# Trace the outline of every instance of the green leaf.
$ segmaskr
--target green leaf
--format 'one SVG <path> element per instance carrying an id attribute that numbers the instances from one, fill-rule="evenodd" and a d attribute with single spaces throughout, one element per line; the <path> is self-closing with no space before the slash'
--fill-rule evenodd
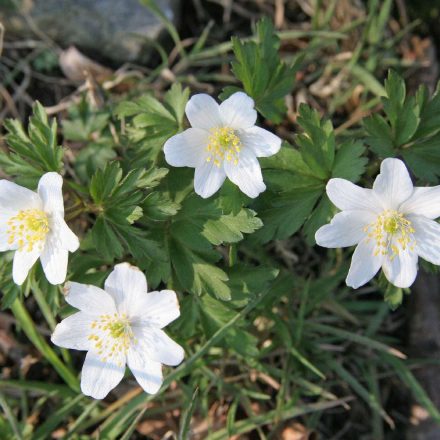
<path id="1" fill-rule="evenodd" d="M 333 215 L 334 211 L 333 205 L 325 193 L 310 216 L 305 223 L 303 229 L 306 239 L 308 245 L 313 246 L 315 243 L 315 234 L 318 229 L 325 224 L 329 223 Z"/>
<path id="2" fill-rule="evenodd" d="M 257 217 L 255 212 L 249 209 L 243 209 L 236 215 L 233 214 L 223 215 L 218 219 L 209 219 L 204 225 L 202 234 L 214 245 L 219 245 L 225 243 L 234 243 L 240 241 L 244 238 L 242 233 L 251 233 L 260 228 L 263 224 L 261 220 Z"/>
<path id="3" fill-rule="evenodd" d="M 135 207 L 128 217 L 125 219 L 131 224 L 132 224 L 138 220 L 143 216 L 143 211 L 141 207 L 139 206 L 135 206 Z"/>
<path id="4" fill-rule="evenodd" d="M 394 151 L 393 136 L 390 127 L 385 119 L 380 115 L 374 114 L 363 120 L 364 127 L 368 134 L 366 142 L 375 153 L 380 156 L 385 158 L 394 156 Z"/>
<path id="5" fill-rule="evenodd" d="M 401 77 L 391 69 L 385 82 L 385 86 L 386 96 L 382 98 L 383 107 L 387 120 L 378 115 L 372 115 L 364 121 L 364 126 L 368 134 L 366 141 L 376 153 L 383 157 L 389 157 L 399 154 L 398 150 L 413 139 L 421 120 L 420 115 L 420 108 L 419 103 L 421 98 L 420 94 L 417 98 L 407 96 L 405 83 Z"/>
<path id="6" fill-rule="evenodd" d="M 419 178 L 424 182 L 437 183 L 440 176 L 440 151 L 439 147 L 440 138 L 440 134 L 437 134 L 429 138 L 416 143 L 410 147 L 403 150 L 401 154 L 410 168 L 418 178 Z"/>
<path id="7" fill-rule="evenodd" d="M 127 152 L 133 165 L 137 167 L 142 166 L 151 166 L 156 162 L 158 155 L 162 153 L 163 145 L 168 138 L 182 129 L 183 123 L 184 110 L 189 96 L 189 88 L 182 89 L 181 85 L 174 84 L 171 88 L 165 95 L 163 104 L 151 95 L 146 94 L 132 100 L 120 102 L 113 113 L 121 119 L 128 119 L 126 126 L 126 131 L 129 142 L 127 146 Z"/>
<path id="8" fill-rule="evenodd" d="M 163 221 L 177 214 L 180 208 L 180 204 L 173 201 L 169 198 L 168 194 L 161 192 L 151 192 L 145 199 L 142 204 L 142 208 L 144 213 L 144 216 L 149 219 L 155 221 Z"/>
<path id="9" fill-rule="evenodd" d="M 336 153 L 335 159 L 332 172 L 332 176 L 349 180 L 356 183 L 364 173 L 368 160 L 367 158 L 362 156 L 366 150 L 362 142 L 350 140 L 352 141 L 347 141 L 340 145 Z"/>
<path id="10" fill-rule="evenodd" d="M 329 120 L 321 119 L 318 112 L 305 104 L 301 104 L 297 121 L 301 128 L 305 131 L 296 137 L 296 143 L 298 144 L 302 158 L 317 178 L 326 179 L 331 176 L 331 171 L 334 165 L 335 153 L 335 138 L 332 124 Z"/>
<path id="11" fill-rule="evenodd" d="M 272 239 L 284 239 L 290 236 L 299 230 L 312 211 L 317 201 L 323 192 L 323 189 L 299 189 L 294 192 L 285 193 L 277 197 L 277 199 L 272 201 L 272 206 L 259 211 L 260 216 L 265 226 L 255 233 L 255 238 L 264 243 Z"/>
<path id="12" fill-rule="evenodd" d="M 17 120 L 7 120 L 3 123 L 8 133 L 5 138 L 9 148 L 9 153 L 0 155 L 0 166 L 7 174 L 15 176 L 17 183 L 30 187 L 35 187 L 39 177 L 46 172 L 52 171 L 61 172 L 63 152 L 62 147 L 57 145 L 57 124 L 55 119 L 49 121 L 43 106 L 37 101 L 33 107 L 33 113 L 29 120 L 27 131 L 25 131 L 22 124 Z"/>
<path id="13" fill-rule="evenodd" d="M 256 41 L 242 41 L 236 37 L 232 37 L 232 42 L 235 59 L 232 63 L 232 70 L 234 74 L 242 83 L 245 92 L 254 99 L 258 110 L 264 117 L 275 122 L 281 122 L 286 112 L 284 97 L 292 91 L 296 73 L 299 67 L 298 62 L 291 66 L 282 61 L 278 53 L 280 45 L 279 39 L 275 33 L 272 22 L 267 18 L 263 18 L 256 25 Z M 222 100 L 237 90 L 235 88 L 226 88 L 222 95 Z"/>
<path id="14" fill-rule="evenodd" d="M 120 258 L 123 253 L 123 248 L 120 242 L 111 225 L 105 218 L 104 216 L 99 216 L 96 221 L 91 231 L 94 243 L 99 254 L 100 254 L 105 258 L 110 260 L 113 258 Z"/>

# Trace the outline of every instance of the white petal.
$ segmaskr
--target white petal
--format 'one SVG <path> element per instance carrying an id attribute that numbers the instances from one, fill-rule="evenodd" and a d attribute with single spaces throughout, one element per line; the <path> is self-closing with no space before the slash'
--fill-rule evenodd
<path id="1" fill-rule="evenodd" d="M 49 213 L 55 212 L 64 215 L 64 204 L 62 190 L 63 181 L 62 176 L 55 172 L 48 172 L 42 176 L 39 182 L 38 187 L 38 193 L 41 198 L 43 202 L 44 210 Z"/>
<path id="2" fill-rule="evenodd" d="M 373 185 L 373 190 L 383 203 L 384 208 L 394 210 L 398 209 L 399 205 L 411 196 L 413 192 L 413 185 L 407 169 L 404 163 L 398 159 L 389 158 L 382 161 L 380 174 L 377 176 Z"/>
<path id="3" fill-rule="evenodd" d="M 78 238 L 72 231 L 66 223 L 63 218 L 59 217 L 56 221 L 56 225 L 58 237 L 60 241 L 60 247 L 67 250 L 71 252 L 75 252 L 79 247 L 79 242 Z"/>
<path id="4" fill-rule="evenodd" d="M 251 198 L 257 197 L 261 192 L 265 191 L 266 187 L 263 181 L 260 165 L 253 152 L 249 149 L 243 149 L 240 153 L 239 159 L 237 164 L 234 164 L 233 161 L 225 161 L 224 166 L 227 177 L 240 188 L 241 191 Z"/>
<path id="5" fill-rule="evenodd" d="M 181 167 L 185 166 L 194 168 L 200 165 L 206 159 L 206 151 L 209 141 L 209 133 L 205 130 L 197 128 L 189 128 L 183 132 L 169 138 L 164 145 L 164 152 L 166 161 L 170 166 Z"/>
<path id="6" fill-rule="evenodd" d="M 418 258 L 417 253 L 408 248 L 405 250 L 400 250 L 399 254 L 393 258 L 386 256 L 384 259 L 382 268 L 385 275 L 388 280 L 397 287 L 404 288 L 411 286 L 415 280 L 417 273 L 417 262 Z"/>
<path id="7" fill-rule="evenodd" d="M 35 263 L 40 255 L 41 251 L 36 245 L 34 250 L 29 252 L 23 250 L 21 251 L 17 250 L 14 255 L 13 264 L 13 279 L 16 284 L 19 285 L 23 284 L 27 276 L 29 271 Z"/>
<path id="8" fill-rule="evenodd" d="M 188 102 L 185 109 L 186 115 L 192 127 L 208 130 L 212 128 L 221 126 L 222 122 L 219 111 L 219 106 L 215 100 L 210 96 L 206 94 L 197 94 L 192 96 Z"/>
<path id="9" fill-rule="evenodd" d="M 422 258 L 436 265 L 440 265 L 440 224 L 439 224 L 433 220 L 417 216 L 408 216 L 408 218 L 412 223 L 415 230 L 414 236 L 416 241 L 415 248 L 415 252 Z"/>
<path id="10" fill-rule="evenodd" d="M 146 295 L 148 290 L 146 277 L 140 269 L 127 263 L 122 263 L 116 265 L 108 277 L 105 282 L 105 289 L 113 298 L 119 313 L 127 313 L 129 317 L 138 312 L 139 306 L 139 301 Z"/>
<path id="11" fill-rule="evenodd" d="M 117 386 L 124 376 L 125 368 L 125 363 L 120 365 L 110 358 L 107 362 L 102 362 L 98 355 L 89 350 L 86 356 L 81 375 L 81 389 L 83 393 L 96 399 L 104 399 L 110 391 Z"/>
<path id="12" fill-rule="evenodd" d="M 376 216 L 369 211 L 344 211 L 335 215 L 330 223 L 319 228 L 315 235 L 316 243 L 321 246 L 329 248 L 337 248 L 351 246 L 356 244 L 366 237 L 365 227 L 374 222 Z"/>
<path id="13" fill-rule="evenodd" d="M 139 320 L 139 322 L 150 324 L 152 326 L 162 328 L 169 324 L 180 316 L 180 312 L 178 300 L 175 292 L 170 290 L 165 290 L 161 291 L 157 291 L 144 294 L 138 303 L 137 309 L 131 316 L 131 317 Z"/>
<path id="14" fill-rule="evenodd" d="M 214 194 L 222 185 L 225 179 L 226 175 L 223 167 L 217 167 L 213 161 L 207 162 L 206 161 L 201 165 L 195 168 L 194 184 L 195 192 L 203 198 L 207 198 Z"/>
<path id="15" fill-rule="evenodd" d="M 365 239 L 360 242 L 354 251 L 348 275 L 346 281 L 347 285 L 355 289 L 363 285 L 373 278 L 380 268 L 384 257 L 380 254 L 376 256 L 374 255 L 376 242 L 373 240 Z"/>
<path id="16" fill-rule="evenodd" d="M 375 212 L 381 212 L 382 208 L 379 201 L 375 196 L 372 190 L 363 188 L 360 187 L 347 180 L 339 178 L 333 178 L 328 181 L 326 188 L 326 191 L 329 198 L 334 205 L 341 210 L 365 210 Z"/>
<path id="17" fill-rule="evenodd" d="M 162 371 L 162 366 L 160 362 L 151 361 L 144 353 L 139 350 L 134 346 L 128 351 L 127 360 L 128 365 L 140 386 L 149 394 L 154 394 L 158 392 L 163 382 Z"/>
<path id="18" fill-rule="evenodd" d="M 50 240 L 47 240 L 43 251 L 40 258 L 43 269 L 46 277 L 49 282 L 54 285 L 60 284 L 64 282 L 66 278 L 67 271 L 68 257 L 68 251 L 57 247 L 52 244 Z"/>
<path id="19" fill-rule="evenodd" d="M 89 350 L 91 346 L 91 342 L 88 338 L 91 333 L 91 324 L 93 320 L 92 316 L 81 312 L 77 312 L 61 321 L 56 327 L 51 337 L 51 341 L 58 346 L 70 349 L 83 350 Z"/>
<path id="20" fill-rule="evenodd" d="M 282 141 L 280 138 L 269 131 L 259 127 L 255 126 L 245 130 L 240 134 L 240 138 L 245 147 L 245 148 L 249 148 L 254 152 L 257 157 L 268 157 L 273 155 L 277 153 L 280 149 Z"/>
<path id="21" fill-rule="evenodd" d="M 151 327 L 147 325 L 133 325 L 132 328 L 137 341 L 137 350 L 141 351 L 146 356 L 152 360 L 167 365 L 174 366 L 180 364 L 184 357 L 184 352 L 183 348 L 171 339 L 166 333 L 159 329 Z"/>
<path id="22" fill-rule="evenodd" d="M 408 199 L 399 207 L 399 212 L 420 215 L 432 219 L 440 218 L 440 186 L 436 186 L 434 187 L 415 187 L 413 193 L 409 199 Z"/>
<path id="23" fill-rule="evenodd" d="M 8 221 L 17 214 L 17 211 L 13 211 L 1 208 L 0 213 L 0 251 L 4 251 L 8 250 L 17 249 L 18 247 L 18 243 L 16 239 L 12 244 L 8 243 L 9 237 L 8 231 L 9 229 Z"/>
<path id="24" fill-rule="evenodd" d="M 220 115 L 225 126 L 237 129 L 246 129 L 254 126 L 257 118 L 257 113 L 254 107 L 254 100 L 243 92 L 236 92 L 223 102 L 220 105 Z"/>
<path id="25" fill-rule="evenodd" d="M 111 314 L 115 313 L 116 311 L 115 303 L 111 295 L 98 287 L 91 285 L 82 284 L 74 282 L 70 282 L 65 285 L 66 296 L 64 300 L 74 307 L 90 315 Z"/>
<path id="26" fill-rule="evenodd" d="M 35 192 L 6 180 L 0 180 L 0 208 L 16 211 L 30 209 L 41 209 L 43 205 L 39 195 Z"/>

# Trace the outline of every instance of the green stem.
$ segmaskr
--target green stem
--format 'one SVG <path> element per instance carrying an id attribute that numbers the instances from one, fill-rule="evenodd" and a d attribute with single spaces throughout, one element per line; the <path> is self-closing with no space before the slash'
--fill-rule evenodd
<path id="1" fill-rule="evenodd" d="M 40 289 L 37 281 L 33 280 L 32 285 L 32 289 L 33 295 L 49 327 L 52 332 L 54 331 L 57 324 L 56 320 L 52 313 L 52 311 L 46 299 L 44 292 Z M 65 349 L 61 349 L 61 353 L 65 362 L 70 366 L 72 362 L 71 357 L 69 351 Z"/>
<path id="2" fill-rule="evenodd" d="M 46 321 L 51 331 L 53 332 L 56 326 L 56 321 L 53 315 L 49 305 L 46 300 L 44 294 L 39 287 L 37 282 L 35 280 L 32 284 L 32 289 L 33 295 Z"/>
<path id="3" fill-rule="evenodd" d="M 76 391 L 80 390 L 78 379 L 72 371 L 67 368 L 65 364 L 61 361 L 52 349 L 38 332 L 32 319 L 22 303 L 17 298 L 11 306 L 11 309 L 15 317 L 26 335 L 33 344 L 54 368 L 63 379 L 69 387 Z"/>

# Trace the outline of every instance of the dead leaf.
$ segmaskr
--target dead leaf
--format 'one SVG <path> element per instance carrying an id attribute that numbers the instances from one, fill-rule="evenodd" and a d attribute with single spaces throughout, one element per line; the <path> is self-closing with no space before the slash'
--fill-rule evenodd
<path id="1" fill-rule="evenodd" d="M 281 433 L 280 440 L 312 440 L 316 438 L 316 434 L 303 425 L 299 423 L 293 423 L 283 429 Z"/>
<path id="2" fill-rule="evenodd" d="M 84 55 L 73 46 L 70 46 L 69 48 L 61 52 L 59 59 L 60 66 L 65 76 L 69 79 L 76 82 L 84 82 L 88 77 L 92 76 L 96 81 L 101 82 L 110 77 L 113 73 L 111 70 L 92 60 Z"/>

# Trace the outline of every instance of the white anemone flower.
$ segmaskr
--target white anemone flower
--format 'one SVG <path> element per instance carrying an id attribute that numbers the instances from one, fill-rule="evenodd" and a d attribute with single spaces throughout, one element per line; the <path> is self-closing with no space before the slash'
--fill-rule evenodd
<path id="1" fill-rule="evenodd" d="M 394 285 L 401 288 L 409 287 L 416 279 L 418 256 L 436 265 L 440 265 L 440 225 L 434 220 L 440 216 L 440 186 L 430 187 L 414 187 L 404 163 L 398 159 L 385 159 L 381 165 L 381 171 L 375 180 L 372 189 L 362 188 L 346 180 L 337 178 L 331 179 L 327 185 L 327 195 L 336 207 L 342 211 L 334 216 L 330 224 L 322 226 L 316 233 L 315 238 L 318 245 L 330 248 L 336 248 L 356 245 L 346 282 L 349 287 L 357 288 L 368 282 L 382 268 L 387 279 Z"/>
<path id="2" fill-rule="evenodd" d="M 47 279 L 51 284 L 59 284 L 65 281 L 67 271 L 68 253 L 76 251 L 80 245 L 78 239 L 64 221 L 64 205 L 62 191 L 63 180 L 61 176 L 55 172 L 50 172 L 43 175 L 39 181 L 37 193 L 7 180 L 0 180 L 0 251 L 14 250 L 13 269 L 13 281 L 20 286 L 24 281 L 35 262 L 40 258 L 43 269 Z"/>
<path id="3" fill-rule="evenodd" d="M 241 191 L 251 198 L 255 198 L 266 189 L 257 157 L 268 157 L 277 153 L 281 145 L 281 139 L 265 129 L 255 126 L 257 115 L 252 98 L 241 92 L 236 92 L 219 105 L 213 98 L 206 94 L 196 94 L 187 102 L 185 113 L 192 127 L 168 139 L 164 146 L 165 157 L 168 164 L 177 167 L 190 167 L 195 168 L 194 186 L 197 194 L 204 198 L 210 197 L 220 188 L 227 176 Z"/>
<path id="4" fill-rule="evenodd" d="M 137 268 L 126 263 L 122 263 L 115 266 L 105 282 L 104 290 L 94 286 L 71 282 L 66 285 L 66 301 L 80 311 L 68 317 L 57 325 L 51 339 L 54 344 L 68 349 L 87 350 L 81 377 L 81 389 L 83 393 L 96 399 L 102 399 L 120 382 L 124 375 L 126 363 L 131 370 L 139 384 L 147 393 L 154 394 L 159 390 L 163 381 L 162 374 L 162 364 L 173 366 L 180 364 L 185 356 L 182 347 L 176 343 L 161 329 L 180 316 L 179 304 L 175 292 L 170 290 L 156 291 L 147 293 L 147 283 L 145 275 Z"/>

